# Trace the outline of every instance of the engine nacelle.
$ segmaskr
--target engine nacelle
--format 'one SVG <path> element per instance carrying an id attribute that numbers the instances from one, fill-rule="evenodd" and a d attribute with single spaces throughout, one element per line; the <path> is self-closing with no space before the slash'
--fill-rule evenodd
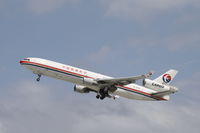
<path id="1" fill-rule="evenodd" d="M 162 83 L 158 83 L 152 80 L 148 79 L 144 79 L 143 82 L 143 86 L 146 86 L 144 87 L 149 88 L 156 91 L 164 91 L 171 90 L 171 86 L 160 84 Z"/>
<path id="2" fill-rule="evenodd" d="M 75 93 L 76 92 L 83 93 L 89 93 L 90 91 L 90 89 L 84 86 L 79 85 L 75 85 L 74 88 Z"/>

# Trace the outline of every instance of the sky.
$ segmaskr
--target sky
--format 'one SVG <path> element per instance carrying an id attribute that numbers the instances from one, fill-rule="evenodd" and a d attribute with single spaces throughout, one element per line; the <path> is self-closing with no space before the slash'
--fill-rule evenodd
<path id="1" fill-rule="evenodd" d="M 189 133 L 187 132 L 199 133 L 200 114 L 200 81 L 199 83 L 200 71 L 200 4 L 200 0 L 87 0 L 0 0 L 0 75 L 0 133 L 48 133 L 62 133 L 66 132 L 77 133 L 77 132 L 88 133 L 112 132 L 119 133 L 123 132 L 130 133 L 136 132 L 141 133 L 149 132 L 150 133 L 160 132 L 167 133 L 171 132 L 182 133 Z M 88 94 L 80 94 L 73 91 L 73 84 L 66 82 L 46 77 L 42 77 L 39 83 L 35 81 L 36 75 L 19 65 L 19 60 L 28 57 L 37 57 L 51 60 L 97 72 L 114 77 L 125 77 L 143 74 L 152 70 L 156 72 L 151 78 L 153 79 L 171 68 L 179 70 L 178 74 L 171 84 L 179 88 L 179 92 L 172 95 L 170 101 L 166 102 L 152 102 L 132 100 L 121 98 L 116 100 L 108 99 L 101 101 L 96 99 L 94 93 Z"/>

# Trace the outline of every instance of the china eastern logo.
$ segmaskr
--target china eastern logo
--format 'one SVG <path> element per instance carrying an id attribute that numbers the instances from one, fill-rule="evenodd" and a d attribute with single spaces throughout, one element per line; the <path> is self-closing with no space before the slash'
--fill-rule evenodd
<path id="1" fill-rule="evenodd" d="M 170 75 L 168 74 L 164 74 L 163 76 L 163 80 L 165 83 L 169 83 L 171 80 L 172 79 Z"/>

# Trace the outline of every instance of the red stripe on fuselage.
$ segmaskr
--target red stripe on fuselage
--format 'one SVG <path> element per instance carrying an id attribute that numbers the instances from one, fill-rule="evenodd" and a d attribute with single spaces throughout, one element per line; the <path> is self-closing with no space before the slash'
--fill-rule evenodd
<path id="1" fill-rule="evenodd" d="M 95 79 L 95 78 L 88 76 L 76 73 L 69 71 L 65 71 L 67 70 L 57 68 L 50 66 L 38 63 L 27 61 L 22 61 L 24 60 L 20 61 L 20 64 L 26 63 L 40 66 L 53 69 L 60 71 L 65 72 L 79 76 L 89 78 Z M 119 87 L 128 89 L 129 90 L 135 91 L 135 92 L 143 94 L 151 97 L 152 98 L 159 100 L 167 100 L 161 97 L 156 96 L 152 96 L 151 94 L 138 90 L 136 90 L 132 88 L 124 86 L 120 86 L 119 84 Z"/>
<path id="2" fill-rule="evenodd" d="M 27 61 L 20 61 L 20 64 L 26 63 L 30 64 L 37 65 L 48 68 L 54 69 L 60 71 L 65 72 L 79 76 L 83 77 L 90 78 L 94 79 L 95 78 L 84 75 L 76 73 L 69 71 L 65 71 L 67 70 L 57 68 L 50 66 L 38 63 Z"/>
<path id="3" fill-rule="evenodd" d="M 161 97 L 155 96 L 154 96 L 148 93 L 138 90 L 136 90 L 132 88 L 124 86 L 118 86 L 120 87 L 128 89 L 133 91 L 136 92 L 149 96 L 152 98 L 159 100 L 165 100 L 165 101 L 167 100 Z"/>

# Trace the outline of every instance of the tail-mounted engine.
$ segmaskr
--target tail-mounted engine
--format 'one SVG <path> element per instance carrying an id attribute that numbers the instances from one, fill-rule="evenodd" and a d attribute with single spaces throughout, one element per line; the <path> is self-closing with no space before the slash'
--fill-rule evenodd
<path id="1" fill-rule="evenodd" d="M 89 93 L 90 91 L 90 89 L 84 86 L 79 85 L 75 85 L 74 88 L 75 93 L 76 92 L 83 93 Z"/>
<path id="2" fill-rule="evenodd" d="M 158 83 L 152 80 L 148 79 L 144 79 L 143 82 L 143 86 L 145 86 L 147 88 L 157 91 L 166 91 L 171 89 L 171 86 L 162 84 L 160 83 Z"/>

